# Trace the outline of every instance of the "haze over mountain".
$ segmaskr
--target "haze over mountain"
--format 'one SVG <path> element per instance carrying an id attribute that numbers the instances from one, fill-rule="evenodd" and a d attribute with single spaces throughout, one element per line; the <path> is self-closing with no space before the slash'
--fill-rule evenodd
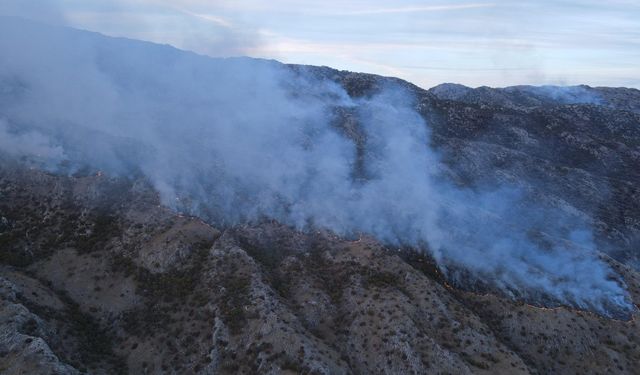
<path id="1" fill-rule="evenodd" d="M 308 0 L 303 2 L 288 0 L 215 0 L 3 0 L 0 4 L 0 15 L 10 15 L 100 32 L 106 35 L 133 38 L 165 44 L 215 57 L 247 56 L 271 59 L 289 63 L 324 65 L 343 70 L 374 73 L 402 78 L 426 89 L 446 81 L 475 86 L 485 85 L 499 87 L 524 84 L 578 85 L 640 87 L 640 73 L 636 67 L 640 57 L 640 42 L 637 37 L 640 32 L 640 3 L 629 0 L 564 0 L 496 0 L 488 2 L 465 0 Z"/>
<path id="2" fill-rule="evenodd" d="M 246 58 L 213 59 L 169 47 L 4 17 L 0 21 L 0 234 L 2 269 L 2 368 L 9 373 L 148 372 L 155 373 L 272 373 L 287 372 L 344 373 L 425 372 L 480 373 L 632 372 L 639 358 L 637 316 L 640 224 L 639 164 L 640 154 L 640 90 L 582 86 L 519 86 L 497 89 L 445 84 L 426 90 L 394 78 Z"/>

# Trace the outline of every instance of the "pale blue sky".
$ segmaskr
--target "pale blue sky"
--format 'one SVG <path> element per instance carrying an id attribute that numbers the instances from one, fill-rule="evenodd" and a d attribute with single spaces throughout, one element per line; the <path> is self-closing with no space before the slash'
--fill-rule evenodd
<path id="1" fill-rule="evenodd" d="M 579 84 L 640 87 L 640 0 L 587 1 L 454 1 L 310 0 L 304 1 L 282 0 L 261 1 L 255 0 L 1 0 L 0 13 L 18 15 L 100 32 L 108 35 L 129 37 L 163 43 L 213 56 L 232 56 L 243 55 L 275 59 L 285 62 L 318 65 L 401 77 L 426 88 L 444 82 L 455 82 L 473 86 L 502 86 L 518 84 Z"/>

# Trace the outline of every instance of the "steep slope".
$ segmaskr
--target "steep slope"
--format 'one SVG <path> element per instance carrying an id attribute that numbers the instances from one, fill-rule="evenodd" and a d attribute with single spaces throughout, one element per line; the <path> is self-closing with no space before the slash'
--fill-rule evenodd
<path id="1" fill-rule="evenodd" d="M 9 226 L 3 230 L 2 305 L 3 332 L 0 344 L 4 355 L 0 365 L 5 373 L 118 373 L 358 373 L 633 373 L 640 354 L 637 312 L 628 320 L 616 320 L 562 307 L 552 309 L 532 306 L 491 294 L 477 294 L 452 288 L 442 278 L 432 260 L 411 251 L 388 248 L 365 236 L 355 240 L 340 239 L 328 232 L 301 233 L 271 221 L 219 230 L 161 207 L 146 182 L 112 179 L 105 176 L 65 177 L 5 164 L 0 174 L 3 199 L 2 212 Z M 640 296 L 640 274 L 611 260 L 628 285 L 636 304 Z"/>

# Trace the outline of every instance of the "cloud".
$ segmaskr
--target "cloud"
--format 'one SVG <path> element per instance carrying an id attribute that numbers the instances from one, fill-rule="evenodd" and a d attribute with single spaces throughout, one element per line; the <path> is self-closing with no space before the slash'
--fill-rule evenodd
<path id="1" fill-rule="evenodd" d="M 560 82 L 597 85 L 638 86 L 639 77 L 634 64 L 640 57 L 638 40 L 640 7 L 632 1 L 598 2 L 594 1 L 532 2 L 487 1 L 423 2 L 413 1 L 391 2 L 382 0 L 310 1 L 276 0 L 268 3 L 255 0 L 232 1 L 174 0 L 5 0 L 0 2 L 0 13 L 17 15 L 56 24 L 66 24 L 115 36 L 121 36 L 167 44 L 213 56 L 233 56 L 246 55 L 319 65 L 336 64 L 345 69 L 383 74 L 393 73 L 426 87 L 445 81 L 476 85 L 501 86 L 526 83 L 541 84 Z M 449 67 L 430 74 L 423 69 L 410 69 L 405 66 Z M 532 74 L 519 74 L 520 69 L 529 70 Z M 475 68 L 484 74 L 472 74 Z M 262 30 L 274 31 L 271 36 Z"/>
<path id="2" fill-rule="evenodd" d="M 229 21 L 219 16 L 211 14 L 206 14 L 191 12 L 187 10 L 175 7 L 174 8 L 178 11 L 188 15 L 208 21 L 220 26 L 228 28 L 233 28 L 233 24 Z"/>
<path id="3" fill-rule="evenodd" d="M 445 11 L 452 11 L 473 9 L 482 8 L 491 8 L 498 5 L 494 3 L 469 3 L 467 4 L 439 5 L 417 6 L 396 7 L 384 8 L 376 8 L 357 10 L 349 11 L 335 14 L 346 15 L 362 15 L 385 14 L 408 13 L 440 12 Z"/>

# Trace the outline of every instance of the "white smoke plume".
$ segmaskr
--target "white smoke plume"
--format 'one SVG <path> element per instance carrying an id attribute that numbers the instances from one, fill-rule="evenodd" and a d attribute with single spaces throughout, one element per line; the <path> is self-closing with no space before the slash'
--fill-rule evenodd
<path id="1" fill-rule="evenodd" d="M 413 246 L 429 251 L 451 278 L 459 277 L 459 268 L 508 293 L 520 296 L 538 295 L 607 314 L 610 309 L 632 309 L 625 288 L 610 278 L 610 269 L 599 260 L 588 228 L 562 215 L 537 208 L 510 187 L 497 187 L 481 192 L 457 188 L 438 175 L 442 166 L 436 153 L 429 148 L 429 127 L 414 109 L 411 96 L 392 86 L 371 97 L 351 98 L 338 84 L 271 62 L 246 59 L 213 59 L 156 45 L 4 18 L 0 25 L 0 117 L 6 119 L 0 126 L 0 150 L 6 153 L 31 152 L 55 165 L 64 156 L 75 166 L 86 165 L 120 175 L 144 173 L 159 191 L 165 204 L 194 212 L 222 224 L 234 224 L 269 217 L 301 229 L 322 227 L 340 234 L 369 233 L 388 244 Z M 347 118 L 357 125 L 357 136 L 348 136 L 338 124 Z"/>
<path id="2" fill-rule="evenodd" d="M 31 131 L 23 132 L 20 128 L 13 129 L 6 120 L 0 118 L 0 150 L 14 157 L 28 157 L 40 159 L 48 164 L 62 162 L 65 158 L 64 152 L 62 147 L 53 145 L 48 137 L 36 131 Z"/>

